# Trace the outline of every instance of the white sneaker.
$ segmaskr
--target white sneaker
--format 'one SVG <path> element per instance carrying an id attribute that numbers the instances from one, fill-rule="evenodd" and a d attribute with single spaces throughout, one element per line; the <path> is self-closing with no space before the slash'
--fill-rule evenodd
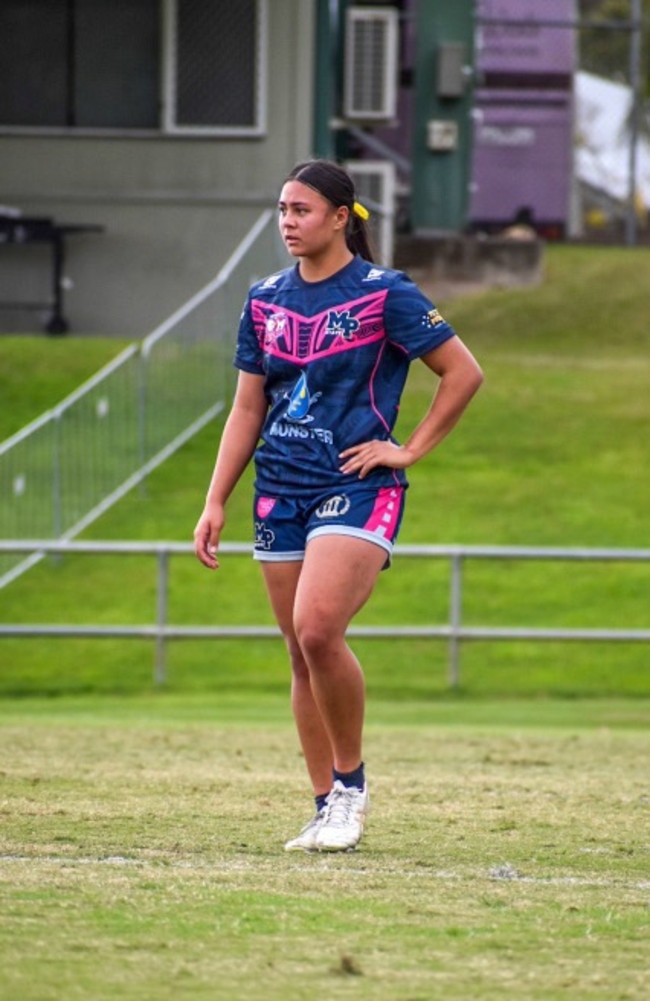
<path id="1" fill-rule="evenodd" d="M 287 842 L 285 845 L 285 851 L 313 851 L 317 850 L 316 838 L 323 821 L 325 810 L 323 809 L 316 813 L 302 829 L 297 837 Z"/>
<path id="2" fill-rule="evenodd" d="M 362 791 L 354 787 L 346 788 L 340 780 L 336 780 L 328 796 L 323 818 L 316 834 L 316 849 L 320 851 L 344 851 L 353 849 L 359 842 L 363 833 L 366 816 L 369 809 L 369 796 L 367 784 Z"/>

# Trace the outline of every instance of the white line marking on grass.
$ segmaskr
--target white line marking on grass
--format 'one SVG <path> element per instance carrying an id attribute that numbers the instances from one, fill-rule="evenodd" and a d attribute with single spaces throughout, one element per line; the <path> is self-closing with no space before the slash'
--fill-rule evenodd
<path id="1" fill-rule="evenodd" d="M 650 880 L 631 880 L 566 876 L 535 877 L 523 875 L 509 863 L 504 863 L 477 875 L 440 870 L 429 870 L 418 867 L 406 869 L 395 866 L 369 866 L 346 870 L 346 876 L 396 876 L 402 879 L 420 879 L 428 877 L 434 880 L 453 880 L 472 882 L 478 879 L 501 880 L 537 885 L 574 886 L 650 890 Z M 19 855 L 0 855 L 0 863 L 34 864 L 38 863 L 67 866 L 100 865 L 161 868 L 165 870 L 182 869 L 198 871 L 225 872 L 245 872 L 260 873 L 279 870 L 276 859 L 250 861 L 244 860 L 221 861 L 213 863 L 208 861 L 139 859 L 122 856 L 99 857 Z M 335 864 L 332 856 L 309 852 L 310 863 L 301 864 L 295 862 L 282 869 L 298 873 L 314 873 L 314 863 L 318 864 L 319 870 L 342 871 L 342 866 Z M 339 854 L 338 859 L 348 859 L 352 856 L 359 861 L 359 855 L 353 852 Z"/>

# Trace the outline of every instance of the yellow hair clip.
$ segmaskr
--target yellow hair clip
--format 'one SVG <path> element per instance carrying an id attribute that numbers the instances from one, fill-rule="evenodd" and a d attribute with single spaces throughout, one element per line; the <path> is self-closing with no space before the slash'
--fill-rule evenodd
<path id="1" fill-rule="evenodd" d="M 355 214 L 363 220 L 366 221 L 369 219 L 370 214 L 367 208 L 359 202 L 355 201 L 353 206 L 353 210 Z"/>

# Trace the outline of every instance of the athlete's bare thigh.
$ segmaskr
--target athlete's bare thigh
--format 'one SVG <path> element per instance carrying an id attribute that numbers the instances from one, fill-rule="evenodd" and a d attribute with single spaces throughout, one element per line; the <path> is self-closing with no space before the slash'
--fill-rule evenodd
<path id="1" fill-rule="evenodd" d="M 302 567 L 297 585 L 294 604 L 294 622 L 308 619 L 326 625 L 334 631 L 344 631 L 352 617 L 361 609 L 371 595 L 378 575 L 386 563 L 387 556 L 385 548 L 365 539 L 336 534 L 318 536 L 308 542 Z"/>

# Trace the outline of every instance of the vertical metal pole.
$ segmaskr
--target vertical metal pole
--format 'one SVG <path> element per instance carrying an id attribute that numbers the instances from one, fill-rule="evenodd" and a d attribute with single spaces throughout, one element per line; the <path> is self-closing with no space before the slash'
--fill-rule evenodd
<path id="1" fill-rule="evenodd" d="M 630 0 L 631 26 L 629 48 L 629 71 L 632 100 L 631 104 L 628 179 L 628 204 L 626 218 L 626 245 L 635 247 L 637 240 L 637 218 L 636 214 L 637 182 L 637 158 L 639 134 L 641 101 L 641 53 L 642 17 L 641 0 Z"/>
<path id="2" fill-rule="evenodd" d="M 457 553 L 451 556 L 450 619 L 449 664 L 449 686 L 456 689 L 460 682 L 460 632 L 462 617 L 462 572 L 463 558 L 461 554 Z"/>
<path id="3" fill-rule="evenodd" d="M 53 413 L 52 420 L 52 534 L 54 539 L 60 539 L 63 530 L 61 459 L 61 421 L 62 413 L 60 409 L 56 409 Z"/>
<path id="4" fill-rule="evenodd" d="M 45 328 L 47 333 L 56 335 L 65 334 L 69 328 L 63 313 L 63 278 L 65 255 L 65 249 L 64 236 L 60 229 L 55 227 L 53 231 L 52 246 L 52 312 Z"/>
<path id="5" fill-rule="evenodd" d="M 164 629 L 167 623 L 168 601 L 168 574 L 169 554 L 167 550 L 160 548 L 157 555 L 158 568 L 157 583 L 157 628 L 155 652 L 155 663 L 154 684 L 159 685 L 164 684 L 166 677 L 166 655 Z"/>
<path id="6" fill-rule="evenodd" d="M 316 156 L 334 157 L 336 151 L 332 120 L 336 112 L 339 79 L 340 49 L 343 29 L 342 25 L 346 6 L 339 0 L 316 0 L 315 23 L 316 30 L 315 67 L 315 84 L 313 98 L 313 150 Z"/>
<path id="7" fill-rule="evenodd" d="M 138 395 L 137 410 L 138 432 L 138 439 L 140 468 L 143 468 L 148 458 L 147 451 L 147 383 L 149 351 L 141 348 L 138 354 L 137 389 Z M 140 494 L 146 497 L 146 481 L 144 477 L 140 479 L 139 488 Z"/>

